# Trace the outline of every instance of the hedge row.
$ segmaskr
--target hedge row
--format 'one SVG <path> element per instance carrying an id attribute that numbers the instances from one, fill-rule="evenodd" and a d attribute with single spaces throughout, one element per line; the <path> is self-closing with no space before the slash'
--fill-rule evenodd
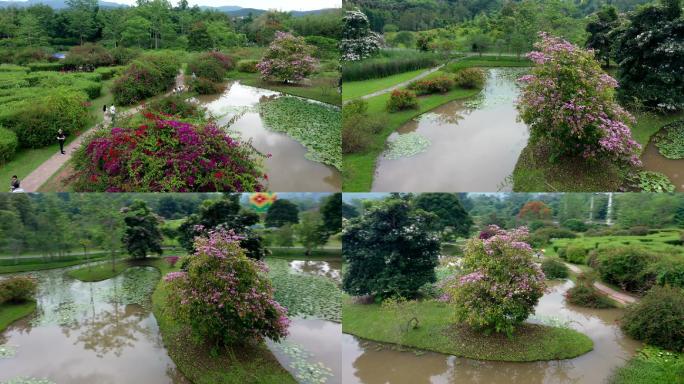
<path id="1" fill-rule="evenodd" d="M 180 67 L 180 63 L 176 55 L 166 52 L 153 53 L 147 54 L 135 60 L 126 68 L 121 76 L 115 80 L 111 90 L 113 94 L 115 103 L 121 105 L 128 105 L 137 103 L 144 99 L 164 92 L 175 83 L 175 77 Z"/>

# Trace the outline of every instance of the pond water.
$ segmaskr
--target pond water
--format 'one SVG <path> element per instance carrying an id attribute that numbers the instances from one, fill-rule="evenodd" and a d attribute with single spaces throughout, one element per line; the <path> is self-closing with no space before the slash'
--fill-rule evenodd
<path id="1" fill-rule="evenodd" d="M 342 263 L 341 259 L 329 259 L 327 260 L 294 260 L 290 261 L 289 266 L 294 272 L 318 276 L 326 277 L 340 284 L 341 282 L 341 274 L 340 274 Z"/>
<path id="2" fill-rule="evenodd" d="M 684 159 L 668 159 L 660 154 L 657 147 L 651 141 L 645 148 L 641 158 L 644 169 L 661 172 L 667 176 L 675 186 L 677 192 L 684 192 Z"/>
<path id="3" fill-rule="evenodd" d="M 150 308 L 150 295 L 159 279 L 159 273 L 156 269 L 147 267 L 135 267 L 127 270 L 117 277 L 98 283 L 84 283 L 67 277 L 64 268 L 30 273 L 39 279 L 38 307 L 37 314 L 22 320 L 9 327 L 0 337 L 0 343 L 10 347 L 16 353 L 12 358 L 0 359 L 0 382 L 19 377 L 46 378 L 56 383 L 100 383 L 104 384 L 131 383 L 189 383 L 178 371 L 164 348 L 157 324 Z"/>
<path id="4" fill-rule="evenodd" d="M 350 335 L 342 335 L 342 371 L 346 383 L 381 384 L 387 383 L 400 384 L 455 383 L 461 384 L 478 383 L 505 384 L 553 384 L 558 383 L 589 384 L 602 383 L 616 367 L 624 365 L 641 344 L 624 336 L 616 323 L 623 313 L 620 309 L 597 310 L 573 306 L 565 303 L 563 293 L 574 285 L 570 280 L 560 283 L 551 283 L 550 292 L 543 296 L 536 308 L 536 314 L 530 321 L 563 321 L 573 328 L 589 336 L 594 342 L 594 350 L 577 358 L 544 362 L 516 363 L 481 361 L 461 358 L 430 352 L 420 355 L 410 351 L 402 352 L 380 344 L 362 340 Z"/>
<path id="5" fill-rule="evenodd" d="M 516 120 L 517 114 L 514 102 L 519 92 L 515 80 L 528 69 L 521 68 L 489 68 L 485 89 L 473 99 L 450 102 L 420 116 L 402 126 L 388 138 L 388 148 L 392 147 L 391 143 L 405 135 L 429 140 L 429 144 L 424 151 L 413 156 L 396 158 L 387 150 L 378 158 L 372 191 L 423 192 L 448 191 L 485 191 L 510 190 L 505 180 L 512 173 L 520 153 L 527 143 L 529 133 L 525 124 Z"/>
<path id="6" fill-rule="evenodd" d="M 333 167 L 306 159 L 305 155 L 307 150 L 302 144 L 285 134 L 267 129 L 257 108 L 258 104 L 281 96 L 281 93 L 244 85 L 239 82 L 228 83 L 226 90 L 222 94 L 201 96 L 197 99 L 223 124 L 231 123 L 230 130 L 239 133 L 244 140 L 251 139 L 253 145 L 260 153 L 273 155 L 265 160 L 266 172 L 268 176 L 268 189 L 276 191 L 302 191 L 313 192 L 337 191 L 341 190 L 341 173 Z"/>

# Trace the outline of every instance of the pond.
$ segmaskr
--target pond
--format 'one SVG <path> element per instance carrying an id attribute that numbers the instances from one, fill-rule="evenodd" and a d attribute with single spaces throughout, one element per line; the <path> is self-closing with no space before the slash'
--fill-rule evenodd
<path id="1" fill-rule="evenodd" d="M 341 190 L 341 173 L 333 167 L 310 160 L 305 157 L 307 150 L 303 145 L 286 134 L 274 131 L 267 128 L 257 108 L 259 104 L 282 96 L 282 93 L 244 85 L 237 81 L 228 83 L 226 90 L 222 94 L 199 96 L 199 101 L 218 119 L 221 124 L 230 124 L 230 130 L 239 133 L 244 140 L 251 139 L 252 144 L 260 153 L 273 155 L 265 160 L 266 172 L 268 176 L 268 189 L 276 191 L 301 191 L 314 192 L 337 191 Z"/>
<path id="2" fill-rule="evenodd" d="M 473 99 L 452 101 L 424 114 L 402 126 L 388 138 L 388 149 L 378 157 L 372 191 L 415 192 L 453 191 L 487 191 L 510 190 L 510 186 L 506 184 L 506 179 L 512 172 L 522 149 L 526 146 L 529 135 L 528 129 L 524 123 L 517 121 L 517 112 L 514 102 L 519 92 L 515 80 L 528 69 L 522 68 L 494 68 L 488 70 L 486 85 L 482 92 Z M 403 156 L 417 151 L 424 147 L 423 151 L 412 156 Z M 393 143 L 401 143 L 406 145 L 397 146 Z"/>
<path id="3" fill-rule="evenodd" d="M 684 192 L 684 159 L 669 159 L 661 155 L 658 149 L 651 140 L 646 147 L 641 157 L 644 169 L 660 172 L 666 175 L 675 186 L 677 192 Z"/>
<path id="4" fill-rule="evenodd" d="M 399 351 L 388 346 L 359 339 L 350 335 L 342 335 L 342 370 L 346 383 L 382 384 L 387 383 L 400 384 L 455 383 L 464 384 L 475 383 L 508 384 L 544 384 L 567 383 L 579 384 L 600 383 L 610 376 L 613 369 L 624 364 L 641 344 L 624 336 L 616 323 L 623 311 L 619 309 L 589 309 L 566 304 L 563 295 L 574 284 L 569 281 L 550 283 L 550 291 L 542 297 L 531 320 L 535 322 L 551 323 L 560 321 L 589 336 L 594 342 L 594 351 L 573 359 L 542 362 L 516 363 L 481 361 L 428 352 L 423 354 L 411 351 Z"/>
<path id="5" fill-rule="evenodd" d="M 146 383 L 154 384 L 189 383 L 178 371 L 164 348 L 157 324 L 150 307 L 150 296 L 160 277 L 156 269 L 148 267 L 133 267 L 113 279 L 95 283 L 84 283 L 68 277 L 65 273 L 68 269 L 59 269 L 30 273 L 39 280 L 38 306 L 37 313 L 10 326 L 0 337 L 0 343 L 10 347 L 14 354 L 12 358 L 0 359 L 0 382 L 19 377 L 32 378 L 45 378 L 56 383 L 105 383 L 109 384 Z"/>

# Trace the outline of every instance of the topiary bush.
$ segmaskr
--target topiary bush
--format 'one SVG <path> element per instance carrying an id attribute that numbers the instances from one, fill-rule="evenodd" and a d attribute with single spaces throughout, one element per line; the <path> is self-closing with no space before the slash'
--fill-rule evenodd
<path id="1" fill-rule="evenodd" d="M 0 125 L 10 129 L 17 135 L 20 147 L 27 148 L 38 148 L 55 143 L 55 138 L 60 128 L 68 135 L 83 129 L 88 125 L 88 98 L 83 92 L 65 88 L 57 88 L 52 90 L 47 90 L 42 94 L 35 97 L 4 105 L 0 110 Z"/>
<path id="2" fill-rule="evenodd" d="M 647 290 L 654 283 L 654 276 L 648 270 L 650 264 L 655 261 L 656 257 L 646 250 L 636 247 L 618 247 L 620 248 L 601 249 L 598 258 L 598 270 L 603 280 L 615 284 L 628 291 L 633 292 L 642 292 Z"/>
<path id="3" fill-rule="evenodd" d="M 455 84 L 451 78 L 444 76 L 440 76 L 432 79 L 415 81 L 409 84 L 407 88 L 414 91 L 418 95 L 422 95 L 438 93 L 445 93 L 449 91 L 454 88 Z"/>
<path id="4" fill-rule="evenodd" d="M 170 118 L 146 111 L 130 119 L 122 121 L 120 126 L 102 131 L 83 143 L 74 156 L 74 167 L 76 171 L 72 178 L 74 190 L 99 192 L 135 191 L 184 192 L 195 191 L 260 191 L 265 189 L 262 180 L 264 174 L 262 162 L 264 158 L 250 144 L 229 136 L 222 127 L 217 126 L 213 121 L 194 123 L 185 122 L 176 118 Z"/>
<path id="5" fill-rule="evenodd" d="M 411 109 L 418 109 L 418 101 L 417 97 L 415 93 L 411 91 L 399 89 L 395 89 L 391 94 L 389 99 L 386 105 L 386 109 L 390 112 L 397 112 L 402 110 Z"/>
<path id="6" fill-rule="evenodd" d="M 570 245 L 566 247 L 565 258 L 568 262 L 576 264 L 586 264 L 587 258 L 587 250 L 580 246 Z"/>
<path id="7" fill-rule="evenodd" d="M 258 71 L 257 64 L 260 63 L 256 60 L 240 60 L 237 64 L 237 68 L 238 72 L 249 73 L 257 73 Z"/>
<path id="8" fill-rule="evenodd" d="M 216 347 L 240 346 L 262 341 L 267 338 L 277 342 L 286 336 L 290 320 L 286 316 L 287 310 L 274 300 L 274 292 L 267 274 L 267 267 L 261 262 L 249 259 L 239 244 L 240 237 L 229 231 L 219 229 L 204 237 L 196 238 L 194 246 L 195 252 L 187 264 L 187 271 L 169 273 L 164 278 L 171 292 L 168 296 L 170 309 L 178 320 L 189 325 L 195 336 Z"/>
<path id="9" fill-rule="evenodd" d="M 580 306 L 592 308 L 611 308 L 615 306 L 613 302 L 594 287 L 594 277 L 583 273 L 577 276 L 577 281 L 576 285 L 568 290 L 565 294 L 566 299 L 569 303 Z"/>
<path id="10" fill-rule="evenodd" d="M 9 302 L 18 303 L 33 300 L 37 291 L 37 282 L 34 278 L 26 276 L 13 276 L 0 281 L 0 304 Z"/>
<path id="11" fill-rule="evenodd" d="M 454 76 L 454 81 L 456 86 L 467 89 L 474 89 L 481 88 L 484 86 L 486 79 L 486 75 L 485 71 L 479 68 L 465 68 L 456 72 Z"/>
<path id="12" fill-rule="evenodd" d="M 563 279 L 567 278 L 568 274 L 568 269 L 565 264 L 555 259 L 551 258 L 546 258 L 541 264 L 541 268 L 545 275 L 547 279 Z"/>
<path id="13" fill-rule="evenodd" d="M 628 307 L 621 323 L 621 328 L 626 334 L 635 339 L 640 340 L 648 344 L 679 352 L 684 352 L 684 292 L 681 288 L 665 286 L 666 287 L 655 286 L 638 302 Z"/>
<path id="14" fill-rule="evenodd" d="M 18 139 L 16 134 L 12 131 L 1 126 L 0 127 L 0 165 L 12 159 L 14 156 L 18 147 Z"/>
<path id="15" fill-rule="evenodd" d="M 490 226 L 490 230 L 467 242 L 462 263 L 462 274 L 451 277 L 444 285 L 457 320 L 485 333 L 504 333 L 511 336 L 517 326 L 523 322 L 534 312 L 534 308 L 545 291 L 545 275 L 532 258 L 533 250 L 527 242 L 528 231 L 523 227 L 510 231 L 503 230 L 496 226 Z"/>

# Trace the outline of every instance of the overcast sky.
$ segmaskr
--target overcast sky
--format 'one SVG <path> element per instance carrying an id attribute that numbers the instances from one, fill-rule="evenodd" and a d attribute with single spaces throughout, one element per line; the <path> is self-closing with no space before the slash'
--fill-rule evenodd
<path id="1" fill-rule="evenodd" d="M 225 6 L 234 5 L 246 8 L 267 9 L 274 9 L 290 11 L 291 10 L 311 10 L 327 8 L 340 8 L 342 0 L 188 0 L 190 5 Z M 132 5 L 137 2 L 134 0 L 109 0 L 114 2 L 130 4 Z M 179 0 L 169 0 L 173 5 L 177 4 Z"/>

